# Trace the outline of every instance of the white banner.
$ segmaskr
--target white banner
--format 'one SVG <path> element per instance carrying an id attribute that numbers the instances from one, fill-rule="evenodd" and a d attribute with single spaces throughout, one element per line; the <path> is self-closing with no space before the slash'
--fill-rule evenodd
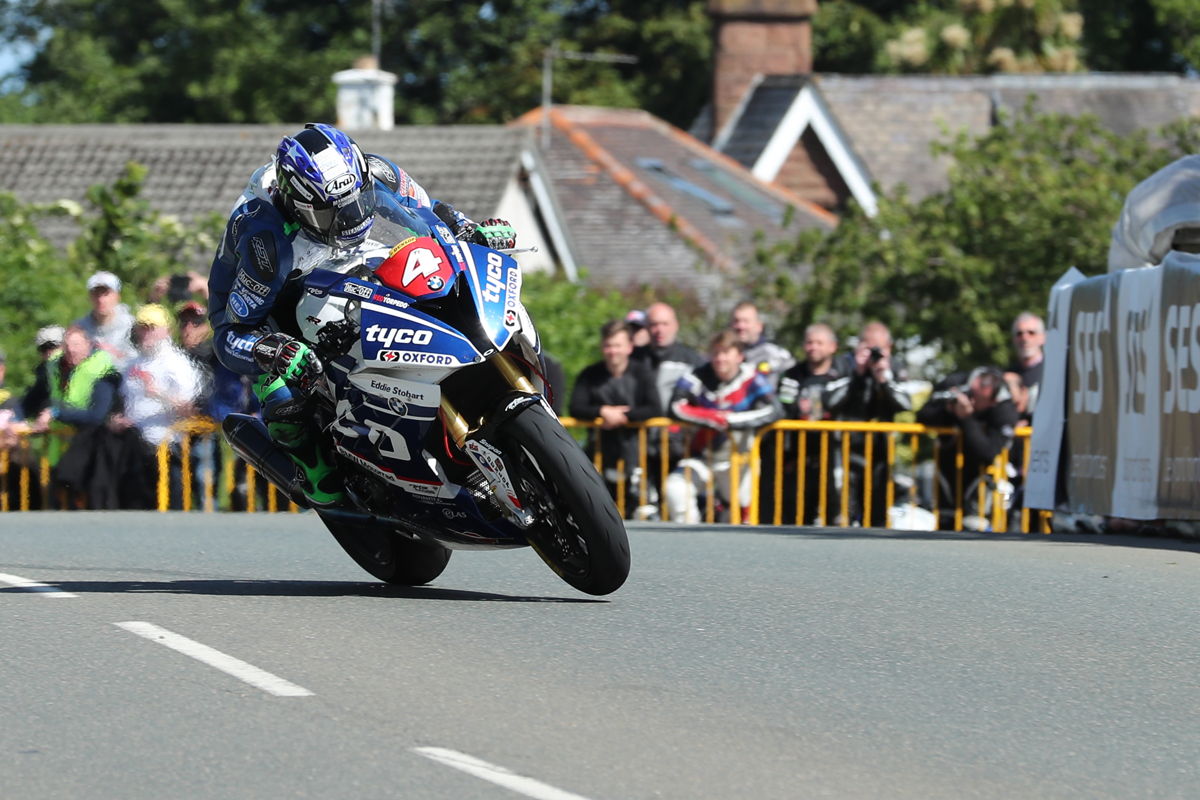
<path id="1" fill-rule="evenodd" d="M 1054 509 L 1056 504 L 1056 490 L 1063 433 L 1066 424 L 1065 409 L 1066 378 L 1068 363 L 1068 349 L 1071 288 L 1087 276 L 1072 266 L 1051 288 L 1048 305 L 1046 339 L 1044 347 L 1045 363 L 1033 420 L 1029 469 L 1025 482 L 1025 503 L 1028 508 Z"/>
<path id="2" fill-rule="evenodd" d="M 1117 362 L 1119 394 L 1117 406 L 1117 454 L 1111 513 L 1116 516 L 1138 519 L 1156 518 L 1161 444 L 1159 403 L 1160 393 L 1160 349 L 1155 340 L 1161 313 L 1163 268 L 1126 270 L 1117 274 L 1116 296 L 1117 308 L 1117 342 L 1121 350 L 1114 354 Z"/>

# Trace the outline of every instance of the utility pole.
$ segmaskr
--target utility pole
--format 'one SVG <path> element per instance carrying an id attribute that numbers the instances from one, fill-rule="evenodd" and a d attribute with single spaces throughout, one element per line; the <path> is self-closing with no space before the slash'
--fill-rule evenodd
<path id="1" fill-rule="evenodd" d="M 549 115 L 552 104 L 553 62 L 557 58 L 572 60 L 612 63 L 638 63 L 638 57 L 623 54 L 593 53 L 560 50 L 556 41 L 544 51 L 542 78 L 542 102 L 541 141 L 543 150 L 548 149 L 550 140 L 550 119 Z"/>

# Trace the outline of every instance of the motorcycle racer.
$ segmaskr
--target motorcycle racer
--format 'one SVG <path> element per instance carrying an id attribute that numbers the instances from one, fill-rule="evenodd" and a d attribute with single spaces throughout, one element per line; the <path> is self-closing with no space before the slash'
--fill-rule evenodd
<path id="1" fill-rule="evenodd" d="M 211 268 L 209 283 L 209 316 L 214 332 L 215 351 L 220 362 L 235 372 L 256 377 L 254 385 L 270 435 L 301 469 L 306 497 L 314 507 L 336 505 L 344 499 L 340 478 L 319 444 L 306 407 L 325 369 L 318 356 L 299 336 L 294 313 L 302 278 L 337 251 L 352 250 L 367 241 L 374 218 L 377 192 L 390 192 L 406 207 L 430 207 L 451 226 L 457 238 L 499 249 L 515 247 L 515 231 L 503 220 L 489 219 L 477 224 L 447 204 L 432 200 L 424 189 L 396 164 L 378 155 L 364 154 L 355 141 L 334 126 L 309 122 L 302 131 L 281 140 L 272 161 L 255 171 L 231 214 Z"/>

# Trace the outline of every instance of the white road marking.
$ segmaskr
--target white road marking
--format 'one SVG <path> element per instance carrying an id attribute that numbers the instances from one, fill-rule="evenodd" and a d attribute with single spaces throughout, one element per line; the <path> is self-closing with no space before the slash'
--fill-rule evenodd
<path id="1" fill-rule="evenodd" d="M 313 692 L 213 648 L 147 622 L 131 621 L 113 624 L 119 627 L 154 642 L 161 644 L 224 672 L 268 693 L 277 696 L 312 696 Z"/>
<path id="2" fill-rule="evenodd" d="M 74 598 L 79 595 L 61 590 L 57 587 L 9 574 L 0 573 L 0 584 L 5 584 L 17 588 L 39 593 L 47 597 Z"/>
<path id="3" fill-rule="evenodd" d="M 519 775 L 506 768 L 476 758 L 454 750 L 437 747 L 414 747 L 412 752 L 537 800 L 589 800 L 583 796 L 559 789 L 532 778 Z"/>

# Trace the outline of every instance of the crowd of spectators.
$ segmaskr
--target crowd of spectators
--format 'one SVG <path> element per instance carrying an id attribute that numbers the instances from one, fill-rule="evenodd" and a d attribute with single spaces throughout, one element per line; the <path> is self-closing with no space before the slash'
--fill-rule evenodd
<path id="1" fill-rule="evenodd" d="M 956 372 L 939 381 L 922 407 L 916 409 L 901 367 L 894 363 L 892 334 L 882 322 L 868 322 L 845 349 L 831 326 L 817 321 L 806 328 L 801 358 L 770 339 L 761 311 L 751 302 L 738 303 L 702 353 L 679 340 L 680 322 L 671 304 L 659 301 L 604 325 L 599 334 L 600 358 L 575 377 L 565 412 L 581 420 L 597 420 L 587 443 L 615 497 L 620 487 L 640 487 L 642 503 L 626 502 L 631 516 L 654 519 L 662 508 L 673 522 L 696 522 L 711 508 L 721 520 L 737 505 L 744 519 L 757 485 L 760 520 L 874 526 L 889 523 L 883 488 L 889 477 L 885 433 L 794 432 L 763 438 L 758 482 L 745 463 L 733 497 L 732 451 L 745 451 L 755 431 L 779 419 L 889 422 L 914 409 L 916 422 L 961 431 L 964 463 L 959 474 L 952 440 L 914 475 L 923 506 L 941 511 L 943 528 L 960 480 L 968 519 L 982 520 L 990 510 L 972 505 L 981 468 L 1014 443 L 1014 428 L 1031 420 L 1041 376 L 1045 328 L 1037 314 L 1023 313 L 1012 323 L 1013 361 L 1003 369 L 988 364 Z M 32 385 L 20 395 L 5 386 L 5 355 L 0 351 L 0 449 L 8 453 L 9 471 L 50 464 L 51 492 L 29 498 L 35 507 L 154 508 L 165 488 L 171 508 L 181 508 L 185 488 L 196 508 L 212 503 L 211 487 L 225 466 L 217 437 L 191 434 L 178 423 L 199 417 L 219 421 L 232 412 L 254 413 L 256 404 L 247 379 L 225 368 L 215 356 L 205 303 L 207 287 L 200 275 L 173 276 L 156 282 L 145 303 L 132 309 L 122 301 L 122 282 L 111 272 L 96 272 L 87 282 L 90 311 L 69 325 L 40 328 L 32 344 L 39 356 Z M 677 420 L 666 432 L 642 437 L 647 446 L 643 462 L 635 423 L 658 416 Z M 1016 449 L 1008 473 L 995 487 L 1008 497 L 1021 492 L 1020 449 Z M 245 466 L 234 462 L 235 484 L 245 485 Z M 9 507 L 16 507 L 16 481 L 8 480 Z"/>
<path id="2" fill-rule="evenodd" d="M 29 506 L 104 509 L 158 508 L 164 467 L 170 508 L 183 507 L 183 456 L 187 439 L 189 472 L 194 476 L 193 495 L 201 505 L 203 481 L 212 481 L 219 466 L 219 451 L 212 436 L 194 436 L 178 424 L 202 415 L 217 421 L 231 411 L 253 412 L 255 403 L 247 381 L 219 364 L 214 356 L 204 303 L 207 285 L 197 274 L 161 280 L 144 303 L 132 309 L 122 301 L 122 281 L 111 272 L 99 271 L 86 281 L 91 311 L 66 326 L 47 326 L 38 330 L 33 344 L 39 356 L 32 383 L 21 396 L 3 389 L 3 353 L 0 357 L 0 448 L 8 452 L 8 507 L 20 507 L 19 482 L 11 477 L 23 468 L 35 476 L 24 488 Z M 49 492 L 39 492 L 41 462 L 49 464 Z"/>
<path id="3" fill-rule="evenodd" d="M 670 304 L 659 302 L 604 325 L 600 335 L 603 359 L 579 374 L 568 411 L 574 418 L 599 421 L 588 442 L 589 454 L 598 455 L 614 493 L 619 480 L 641 480 L 635 433 L 626 423 L 661 415 L 690 425 L 670 427 L 665 453 L 658 435 L 647 436 L 646 462 L 650 477 L 668 472 L 661 500 L 651 480 L 649 504 L 626 504 L 629 516 L 655 519 L 661 507 L 672 522 L 698 522 L 710 508 L 718 520 L 728 520 L 735 504 L 746 518 L 755 484 L 747 461 L 732 497 L 731 449 L 747 453 L 753 433 L 778 419 L 859 422 L 895 422 L 898 417 L 958 432 L 941 434 L 936 460 L 930 457 L 910 475 L 896 475 L 889 466 L 887 433 L 790 431 L 762 439 L 758 488 L 759 520 L 880 527 L 889 525 L 888 480 L 904 493 L 912 486 L 925 508 L 939 510 L 935 525 L 951 527 L 960 490 L 967 527 L 984 528 L 990 510 L 977 505 L 979 480 L 989 482 L 987 496 L 1011 499 L 1020 492 L 1021 450 L 1014 448 L 1015 427 L 1030 423 L 1040 381 L 1045 333 L 1041 317 L 1025 312 L 1012 323 L 1014 361 L 1004 370 L 990 364 L 955 372 L 938 381 L 919 409 L 901 365 L 894 362 L 892 332 L 881 321 L 868 322 L 844 351 L 832 326 L 817 321 L 806 328 L 801 360 L 769 338 L 760 310 L 748 301 L 734 306 L 725 329 L 711 338 L 706 357 L 677 339 L 680 325 Z M 1013 449 L 1007 474 L 1000 477 L 984 471 L 1004 449 Z M 956 459 L 961 438 L 963 464 Z"/>

